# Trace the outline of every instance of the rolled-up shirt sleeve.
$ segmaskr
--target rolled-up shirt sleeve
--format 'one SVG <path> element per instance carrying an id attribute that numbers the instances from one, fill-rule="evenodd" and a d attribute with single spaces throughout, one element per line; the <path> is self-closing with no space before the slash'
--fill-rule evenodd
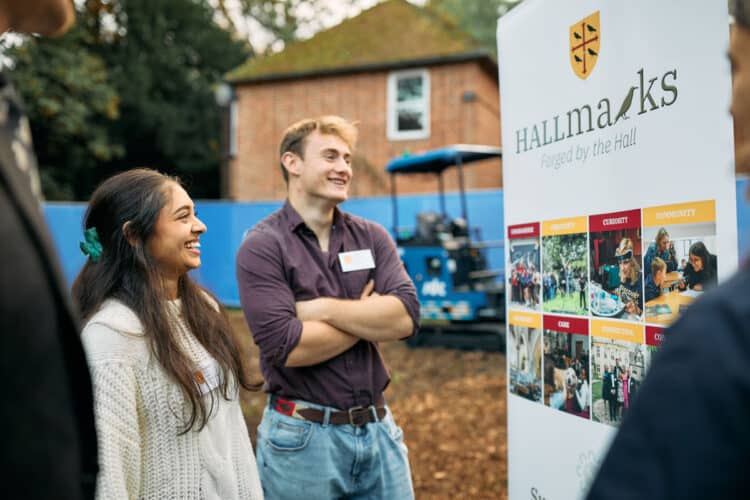
<path id="1" fill-rule="evenodd" d="M 237 279 L 241 305 L 255 342 L 259 349 L 261 361 L 265 364 L 279 367 L 285 365 L 288 355 L 299 343 L 303 328 L 302 323 L 296 316 L 296 306 L 294 294 L 286 280 L 282 259 L 283 253 L 280 243 L 270 232 L 257 228 L 249 233 L 238 251 L 236 262 Z"/>
<path id="2" fill-rule="evenodd" d="M 372 232 L 376 266 L 374 276 L 376 292 L 382 295 L 391 295 L 397 297 L 404 305 L 413 323 L 412 336 L 418 331 L 420 324 L 420 306 L 414 285 L 407 273 L 398 253 L 397 247 L 388 233 L 382 226 L 372 223 Z"/>

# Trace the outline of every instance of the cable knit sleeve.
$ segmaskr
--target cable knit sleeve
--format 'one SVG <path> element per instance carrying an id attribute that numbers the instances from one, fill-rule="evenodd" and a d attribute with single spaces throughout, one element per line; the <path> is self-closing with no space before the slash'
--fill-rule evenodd
<path id="1" fill-rule="evenodd" d="M 94 406 L 99 449 L 100 470 L 97 482 L 97 499 L 135 499 L 142 495 L 142 436 L 139 415 L 140 388 L 138 375 L 139 366 L 143 365 L 143 353 L 146 347 L 141 337 L 124 333 L 119 328 L 93 321 L 84 326 L 82 338 L 90 369 L 94 390 Z M 126 324 L 128 318 L 122 313 L 110 322 Z"/>
<path id="2" fill-rule="evenodd" d="M 109 362 L 94 365 L 91 369 L 95 394 L 95 411 L 99 445 L 100 462 L 100 472 L 97 485 L 97 499 L 134 499 L 140 497 L 141 449 L 137 404 L 137 385 L 133 367 L 121 362 Z"/>

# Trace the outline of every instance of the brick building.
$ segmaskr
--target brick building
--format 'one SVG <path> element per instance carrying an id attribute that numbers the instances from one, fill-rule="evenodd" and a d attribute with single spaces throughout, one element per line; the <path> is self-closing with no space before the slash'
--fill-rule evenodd
<path id="1" fill-rule="evenodd" d="M 324 114 L 337 114 L 359 123 L 360 137 L 354 161 L 355 180 L 351 196 L 369 196 L 389 193 L 389 183 L 384 168 L 388 160 L 399 155 L 456 143 L 500 145 L 499 96 L 496 61 L 476 41 L 449 20 L 433 10 L 415 6 L 403 0 L 388 0 L 308 40 L 290 44 L 283 52 L 251 59 L 228 75 L 227 80 L 233 86 L 231 156 L 224 174 L 225 197 L 236 200 L 252 201 L 284 198 L 286 189 L 278 164 L 278 144 L 285 127 L 302 118 Z M 465 177 L 467 189 L 501 187 L 501 161 L 492 160 L 467 168 Z M 437 186 L 432 178 L 416 177 L 399 181 L 399 193 L 435 191 Z M 445 178 L 447 190 L 455 189 L 457 182 L 450 171 Z"/>

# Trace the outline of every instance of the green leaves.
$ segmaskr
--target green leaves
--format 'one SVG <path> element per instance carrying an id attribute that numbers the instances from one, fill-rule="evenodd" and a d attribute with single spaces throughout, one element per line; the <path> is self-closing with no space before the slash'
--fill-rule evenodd
<path id="1" fill-rule="evenodd" d="M 232 39 L 230 34 L 213 23 L 213 10 L 203 2 L 184 0 L 130 0 L 123 2 L 126 21 L 123 25 L 126 35 L 120 42 L 113 45 L 109 54 L 103 54 L 117 70 L 116 76 L 118 88 L 123 101 L 122 117 L 115 129 L 126 145 L 130 162 L 150 166 L 179 175 L 188 181 L 191 194 L 195 197 L 215 197 L 219 195 L 219 175 L 220 151 L 211 145 L 220 142 L 220 116 L 211 88 L 221 80 L 224 73 L 244 61 L 248 54 L 245 45 Z"/>
<path id="2" fill-rule="evenodd" d="M 489 53 L 496 54 L 497 48 L 496 39 L 497 19 L 509 11 L 518 4 L 521 0 L 491 0 L 477 1 L 455 0 L 428 0 L 427 5 L 445 13 L 452 17 L 462 29 L 474 36 Z"/>
<path id="3" fill-rule="evenodd" d="M 249 55 L 247 44 L 232 39 L 231 34 L 213 23 L 214 9 L 204 0 L 87 0 L 78 3 L 78 21 L 68 34 L 58 39 L 26 38 L 22 44 L 4 52 L 15 63 L 10 75 L 25 101 L 31 124 L 45 196 L 49 199 L 86 199 L 100 181 L 118 171 L 137 166 L 147 166 L 184 177 L 194 197 L 215 197 L 219 195 L 220 117 L 211 89 L 227 71 L 243 62 Z"/>
<path id="4" fill-rule="evenodd" d="M 123 157 L 124 149 L 113 137 L 110 128 L 119 115 L 119 98 L 107 70 L 105 61 L 87 48 L 82 28 L 76 27 L 66 36 L 56 40 L 29 37 L 21 45 L 6 52 L 16 65 L 10 75 L 25 102 L 31 125 L 42 179 L 42 186 L 46 196 L 53 199 L 69 199 L 77 196 L 79 184 L 85 177 L 77 174 L 95 169 L 99 161 Z"/>
<path id="5" fill-rule="evenodd" d="M 586 234 L 569 234 L 567 235 L 553 236 L 543 237 L 542 242 L 543 257 L 544 267 L 543 272 L 548 272 L 557 271 L 568 265 L 572 266 L 575 270 L 581 268 L 585 269 L 587 264 L 586 259 L 587 252 L 586 245 Z"/>
<path id="6" fill-rule="evenodd" d="M 228 6 L 232 3 L 240 9 L 244 23 L 249 19 L 269 34 L 272 41 L 265 49 L 266 53 L 272 49 L 277 50 L 300 38 L 304 38 L 327 27 L 325 20 L 333 15 L 330 0 L 233 0 L 215 0 L 217 7 L 217 13 L 232 29 L 238 38 L 240 33 L 249 30 L 247 23 L 244 27 L 237 25 L 237 16 L 230 15 Z M 362 0 L 349 0 L 345 2 L 339 2 L 338 9 L 343 9 L 347 3 L 349 8 L 356 7 Z M 256 52 L 262 52 L 262 47 L 256 47 Z"/>

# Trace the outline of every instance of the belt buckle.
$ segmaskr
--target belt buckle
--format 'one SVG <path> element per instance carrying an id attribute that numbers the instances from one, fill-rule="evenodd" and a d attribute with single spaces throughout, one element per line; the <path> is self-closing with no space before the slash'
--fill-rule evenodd
<path id="1" fill-rule="evenodd" d="M 365 418 L 368 414 L 366 412 L 362 413 L 357 413 L 355 417 L 355 412 L 360 412 L 366 408 L 359 406 L 348 408 L 349 422 L 352 426 L 359 427 L 363 426 L 367 423 L 367 419 Z"/>

